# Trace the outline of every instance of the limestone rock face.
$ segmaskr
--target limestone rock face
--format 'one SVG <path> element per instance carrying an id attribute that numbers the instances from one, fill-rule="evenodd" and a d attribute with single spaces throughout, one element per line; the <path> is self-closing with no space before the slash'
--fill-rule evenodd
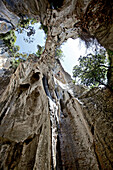
<path id="1" fill-rule="evenodd" d="M 8 10 L 2 1 L 0 1 L 0 33 L 6 33 L 12 29 L 12 28 L 17 26 L 19 19 L 19 17 L 17 16 L 12 12 Z"/>
<path id="2" fill-rule="evenodd" d="M 43 87 L 42 76 L 38 68 L 30 63 L 25 63 L 28 65 L 21 65 L 12 77 L 8 86 L 0 101 L 1 105 L 1 128 L 0 132 L 1 140 L 1 168 L 6 169 L 33 169 L 33 167 L 37 169 L 50 169 L 51 163 L 50 165 L 51 155 L 51 135 L 50 120 L 50 116 L 48 104 L 48 100 Z"/>
<path id="3" fill-rule="evenodd" d="M 9 57 L 9 56 L 8 52 L 4 52 L 8 49 L 7 48 L 2 40 L 0 42 L 0 95 L 1 95 L 9 83 L 10 81 L 11 75 L 15 72 L 13 71 L 15 70 L 10 68 L 11 64 L 10 62 L 12 59 L 12 57 Z"/>
<path id="4" fill-rule="evenodd" d="M 57 69 L 49 72 L 45 74 L 44 67 L 49 70 L 43 61 L 37 61 L 37 63 L 32 61 L 21 64 L 11 78 L 9 83 L 0 100 L 1 124 L 0 132 L 1 140 L 1 146 L 0 150 L 1 158 L 1 169 L 40 169 L 38 170 L 47 169 L 63 169 L 63 168 L 71 170 L 80 169 L 112 169 L 113 154 L 112 153 L 112 142 L 113 136 L 112 130 L 113 94 L 107 90 L 95 89 L 91 91 L 81 93 L 82 89 L 71 84 L 69 78 L 66 73 L 62 71 L 59 63 L 55 62 L 54 65 L 57 65 Z M 61 78 L 58 76 L 58 68 L 62 74 Z"/>
<path id="5" fill-rule="evenodd" d="M 40 59 L 38 59 L 33 56 L 24 63 L 21 63 L 14 74 L 10 74 L 11 78 L 9 78 L 4 90 L 3 87 L 3 83 L 0 84 L 1 89 L 0 106 L 0 169 L 7 170 L 14 169 L 23 170 L 48 170 L 52 169 L 63 170 L 84 170 L 89 169 L 93 170 L 104 169 L 113 170 L 113 131 L 112 126 L 113 114 L 113 94 L 107 89 L 102 89 L 96 88 L 89 91 L 83 87 L 74 85 L 69 74 L 65 72 L 58 59 L 54 59 L 55 48 L 70 37 L 76 38 L 79 35 L 84 38 L 96 37 L 102 45 L 109 49 L 113 50 L 112 38 L 112 21 L 108 19 L 112 14 L 112 1 L 99 1 L 75 0 L 58 1 L 56 4 L 52 1 L 42 0 L 27 0 L 29 1 L 20 0 L 16 1 L 12 0 L 1 0 L 0 5 L 4 8 L 0 8 L 0 14 L 5 20 L 5 22 L 10 23 L 15 27 L 15 19 L 17 23 L 21 13 L 30 17 L 34 16 L 40 19 L 41 22 L 48 27 L 48 32 L 45 49 Z M 1 82 L 4 82 L 4 77 L 1 77 Z M 99 16 L 99 11 L 101 11 L 101 16 Z M 106 23 L 108 23 L 107 27 L 105 30 Z M 105 16 L 107 13 L 107 21 Z"/>
<path id="6" fill-rule="evenodd" d="M 2 0 L 0 3 L 1 9 L 0 7 L 1 22 L 5 17 L 5 21 L 10 23 L 14 26 L 16 26 L 18 21 L 19 17 L 24 16 L 35 17 L 39 19 L 43 24 L 47 26 L 49 31 L 47 35 L 51 36 L 56 45 L 61 44 L 69 38 L 72 37 L 72 38 L 76 38 L 79 36 L 84 40 L 87 42 L 91 37 L 93 38 L 97 38 L 97 39 L 101 45 L 102 44 L 105 48 L 112 50 L 113 50 L 112 38 L 113 36 L 113 24 L 112 20 L 113 16 L 113 10 L 112 8 L 113 4 L 112 0 L 106 1 L 108 0 L 101 0 L 97 1 L 93 0 L 94 1 L 88 0 L 90 1 L 84 0 L 74 0 L 58 1 L 58 5 L 51 1 L 43 0 L 38 0 L 40 1 L 32 0 L 33 1 L 29 0 L 28 1 L 22 0 L 15 1 L 15 0 L 8 1 L 6 0 Z"/>
<path id="7" fill-rule="evenodd" d="M 100 162 L 100 168 L 103 169 L 112 169 L 113 155 L 112 149 L 113 149 L 112 145 L 113 137 L 113 128 L 112 124 L 113 116 L 113 94 L 107 89 L 100 90 L 95 88 L 79 97 L 80 100 L 83 104 L 83 114 L 86 121 L 87 119 L 87 122 L 89 126 L 94 139 L 94 145 L 93 145 L 96 155 L 98 159 L 98 162 Z"/>

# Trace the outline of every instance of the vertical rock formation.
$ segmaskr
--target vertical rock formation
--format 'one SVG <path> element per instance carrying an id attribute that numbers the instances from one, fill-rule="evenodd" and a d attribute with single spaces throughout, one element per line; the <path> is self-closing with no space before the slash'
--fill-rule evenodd
<path id="1" fill-rule="evenodd" d="M 110 6 L 113 1 L 106 2 L 104 5 L 104 1 L 89 1 L 83 0 L 79 1 L 75 0 L 58 1 L 58 3 L 54 3 L 53 1 L 42 0 L 38 1 L 34 0 L 33 1 L 29 0 L 28 1 L 20 0 L 16 1 L 12 0 L 2 0 L 0 5 L 4 8 L 0 8 L 0 12 L 2 17 L 1 22 L 7 15 L 7 21 L 5 20 L 6 24 L 10 22 L 15 28 L 15 17 L 17 22 L 19 17 L 22 15 L 34 16 L 39 18 L 42 23 L 48 27 L 48 32 L 45 49 L 40 59 L 34 58 L 30 58 L 24 63 L 20 64 L 15 73 L 11 76 L 10 81 L 6 88 L 1 92 L 0 105 L 0 168 L 4 170 L 10 169 L 29 170 L 35 169 L 40 170 L 48 170 L 52 169 L 63 170 L 84 170 L 89 169 L 93 170 L 104 169 L 113 170 L 113 146 L 112 148 L 113 136 L 112 122 L 113 104 L 113 94 L 107 89 L 101 89 L 97 88 L 90 91 L 79 86 L 72 85 L 71 77 L 63 69 L 59 61 L 54 58 L 55 48 L 70 37 L 76 38 L 79 34 L 84 38 L 97 37 L 100 42 L 106 47 L 111 50 L 113 50 L 113 46 L 110 38 L 113 33 L 112 28 L 112 21 L 108 20 L 108 28 L 103 30 L 106 22 L 104 13 L 104 9 L 108 9 L 108 19 L 112 10 Z M 14 16 L 13 20 L 9 20 L 13 14 Z M 97 15 L 100 9 L 101 16 Z M 91 17 L 93 13 L 93 17 L 91 23 Z M 2 34 L 4 30 L 1 29 Z M 94 16 L 97 18 L 94 20 Z"/>

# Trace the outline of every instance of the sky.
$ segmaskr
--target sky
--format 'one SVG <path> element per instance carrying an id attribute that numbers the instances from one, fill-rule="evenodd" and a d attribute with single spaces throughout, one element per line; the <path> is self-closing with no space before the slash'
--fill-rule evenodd
<path id="1" fill-rule="evenodd" d="M 63 52 L 65 57 L 63 58 L 63 62 L 61 59 L 61 62 L 66 72 L 67 71 L 72 77 L 72 72 L 73 68 L 77 63 L 78 65 L 78 59 L 80 55 L 82 55 L 86 54 L 87 50 L 84 42 L 79 39 L 80 38 L 75 39 L 69 38 L 66 42 L 61 45 L 61 48 Z M 22 52 L 31 53 L 35 53 L 37 50 L 37 44 L 44 46 L 46 39 L 46 37 L 44 31 L 39 29 L 40 23 L 36 23 L 38 24 L 34 24 L 34 27 L 36 31 L 33 37 L 32 35 L 31 38 L 34 38 L 34 41 L 31 43 L 26 43 L 24 40 L 24 38 L 28 38 L 27 35 L 27 33 L 25 31 L 21 34 L 19 34 L 16 32 L 17 39 L 15 45 L 19 45 L 20 47 L 20 51 L 18 52 L 24 53 Z"/>
<path id="2" fill-rule="evenodd" d="M 25 52 L 30 54 L 31 53 L 35 53 L 37 50 L 37 44 L 41 45 L 39 46 L 43 46 L 45 45 L 46 37 L 44 31 L 39 29 L 40 25 L 40 23 L 36 23 L 33 25 L 30 26 L 34 26 L 35 31 L 36 31 L 34 35 L 34 37 L 32 34 L 31 39 L 34 38 L 34 41 L 30 43 L 26 43 L 24 40 L 24 38 L 27 38 L 28 40 L 27 32 L 23 31 L 24 32 L 20 34 L 19 35 L 17 31 L 16 30 L 15 34 L 17 37 L 15 45 L 19 45 L 20 47 L 20 51 L 18 52 L 22 53 Z"/>
<path id="3" fill-rule="evenodd" d="M 63 62 L 61 59 L 61 62 L 65 70 L 72 76 L 72 71 L 74 66 L 78 64 L 79 64 L 78 59 L 80 56 L 81 55 L 85 55 L 87 51 L 85 44 L 85 43 L 78 38 L 76 39 L 69 38 L 66 42 L 62 44 L 61 48 L 63 52 L 65 57 L 64 56 Z"/>

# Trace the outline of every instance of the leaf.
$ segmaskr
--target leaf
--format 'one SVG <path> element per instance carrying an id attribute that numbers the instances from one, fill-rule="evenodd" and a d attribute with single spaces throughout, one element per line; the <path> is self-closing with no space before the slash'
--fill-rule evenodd
<path id="1" fill-rule="evenodd" d="M 79 65 L 74 66 L 73 71 L 73 77 L 77 80 L 79 77 L 81 84 L 83 84 L 89 86 L 96 86 L 100 84 L 100 83 L 105 84 L 106 81 L 107 83 L 107 74 L 108 68 L 106 67 L 105 66 L 107 60 L 106 59 L 105 51 L 101 50 L 96 54 L 95 55 L 90 53 L 85 56 L 80 56 L 78 60 L 79 61 Z M 108 66 L 108 63 L 107 64 Z"/>

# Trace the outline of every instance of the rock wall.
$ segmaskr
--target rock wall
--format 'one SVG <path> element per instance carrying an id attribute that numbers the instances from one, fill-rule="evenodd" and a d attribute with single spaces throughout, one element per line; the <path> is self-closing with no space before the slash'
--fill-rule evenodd
<path id="1" fill-rule="evenodd" d="M 97 0 L 99 1 L 91 0 L 90 1 L 84 0 L 75 0 L 69 1 L 71 0 L 60 1 L 60 5 L 55 4 L 54 1 L 40 0 L 39 1 L 33 0 L 23 1 L 25 0 L 20 0 L 16 1 L 12 0 L 8 1 L 6 0 L 2 0 L 0 3 L 1 9 L 0 7 L 0 11 L 1 33 L 6 32 L 13 27 L 14 27 L 18 24 L 19 18 L 20 18 L 24 17 L 22 16 L 35 17 L 41 21 L 42 23 L 48 27 L 48 34 L 52 39 L 52 40 L 56 45 L 60 45 L 61 44 L 69 38 L 77 38 L 79 35 L 83 40 L 87 41 L 85 42 L 90 41 L 90 38 L 97 38 L 97 39 L 101 45 L 102 44 L 105 48 L 112 50 L 113 50 L 112 40 L 113 34 L 113 24 L 112 20 L 113 16 L 113 10 L 112 8 L 113 4 L 112 0 L 106 1 L 108 0 Z"/>
<path id="2" fill-rule="evenodd" d="M 112 169 L 113 167 L 113 149 L 112 145 L 113 141 L 113 128 L 112 124 L 113 116 L 113 93 L 112 93 L 107 89 L 97 89 L 95 88 L 90 91 L 79 97 L 80 101 L 84 103 L 83 104 L 82 108 L 84 117 L 88 124 L 90 128 L 90 130 L 93 136 L 94 141 L 93 145 L 98 161 L 98 162 L 100 165 L 100 169 Z"/>
<path id="3" fill-rule="evenodd" d="M 2 97 L 0 102 L 2 107 L 0 108 L 1 112 L 1 128 L 0 132 L 1 140 L 1 169 L 32 169 L 36 167 L 36 169 L 51 169 L 51 135 L 50 116 L 48 104 L 48 100 L 43 87 L 42 80 L 42 76 L 38 68 L 34 66 L 36 64 L 26 63 L 27 65 L 22 64 L 11 78 L 10 83 L 4 93 Z"/>
<path id="4" fill-rule="evenodd" d="M 20 64 L 15 73 L 11 76 L 9 84 L 4 89 L 1 86 L 0 111 L 0 168 L 5 170 L 16 169 L 33 170 L 31 169 L 44 170 L 54 169 L 61 170 L 84 170 L 89 169 L 94 170 L 98 169 L 113 170 L 113 149 L 112 145 L 113 141 L 112 117 L 113 109 L 113 94 L 107 89 L 102 89 L 96 88 L 89 91 L 83 87 L 79 86 L 75 86 L 72 82 L 71 78 L 62 67 L 59 61 L 54 58 L 55 48 L 70 37 L 76 38 L 79 35 L 83 37 L 97 37 L 100 43 L 109 49 L 113 50 L 112 41 L 112 21 L 107 20 L 99 22 L 100 20 L 105 18 L 105 16 L 110 17 L 112 9 L 110 5 L 112 5 L 112 1 L 100 1 L 72 0 L 74 1 L 67 0 L 62 2 L 58 1 L 58 8 L 52 1 L 42 0 L 44 1 L 28 0 L 29 1 L 20 0 L 16 1 L 12 0 L 2 0 L 0 3 L 1 7 L 0 10 L 1 22 L 6 15 L 7 19 L 3 21 L 7 24 L 11 23 L 12 27 L 16 27 L 15 22 L 16 17 L 16 23 L 21 15 L 25 15 L 38 17 L 42 23 L 48 27 L 48 34 L 44 51 L 40 59 L 38 59 L 33 56 L 24 63 Z M 101 16 L 98 15 L 98 11 L 103 11 L 108 8 L 107 13 L 101 12 Z M 107 22 L 109 26 L 103 31 L 103 26 L 104 28 Z M 13 20 L 9 20 L 13 14 L 14 16 Z M 94 14 L 92 21 L 90 17 Z M 7 28 L 4 33 L 8 31 L 9 27 Z M 2 34 L 5 29 L 1 29 Z M 1 76 L 1 80 L 5 79 Z M 97 18 L 94 20 L 94 15 Z"/>
<path id="5" fill-rule="evenodd" d="M 44 73 L 45 64 L 41 60 L 41 65 L 32 61 L 21 64 L 20 65 L 17 70 L 12 76 L 9 83 L 0 100 L 1 105 L 0 109 L 1 115 L 0 119 L 1 123 L 0 135 L 1 137 L 1 146 L 0 150 L 1 156 L 1 169 L 41 169 L 47 170 L 52 168 L 55 169 L 95 169 L 112 169 L 113 154 L 112 153 L 112 145 L 113 135 L 112 130 L 113 94 L 105 88 L 105 90 L 95 89 L 91 91 L 87 91 L 68 83 L 70 81 L 62 71 L 62 69 L 58 63 L 55 63 L 62 74 L 65 83 L 62 83 L 56 75 L 58 70 L 49 71 L 48 74 Z M 82 94 L 81 91 L 85 91 Z"/>

